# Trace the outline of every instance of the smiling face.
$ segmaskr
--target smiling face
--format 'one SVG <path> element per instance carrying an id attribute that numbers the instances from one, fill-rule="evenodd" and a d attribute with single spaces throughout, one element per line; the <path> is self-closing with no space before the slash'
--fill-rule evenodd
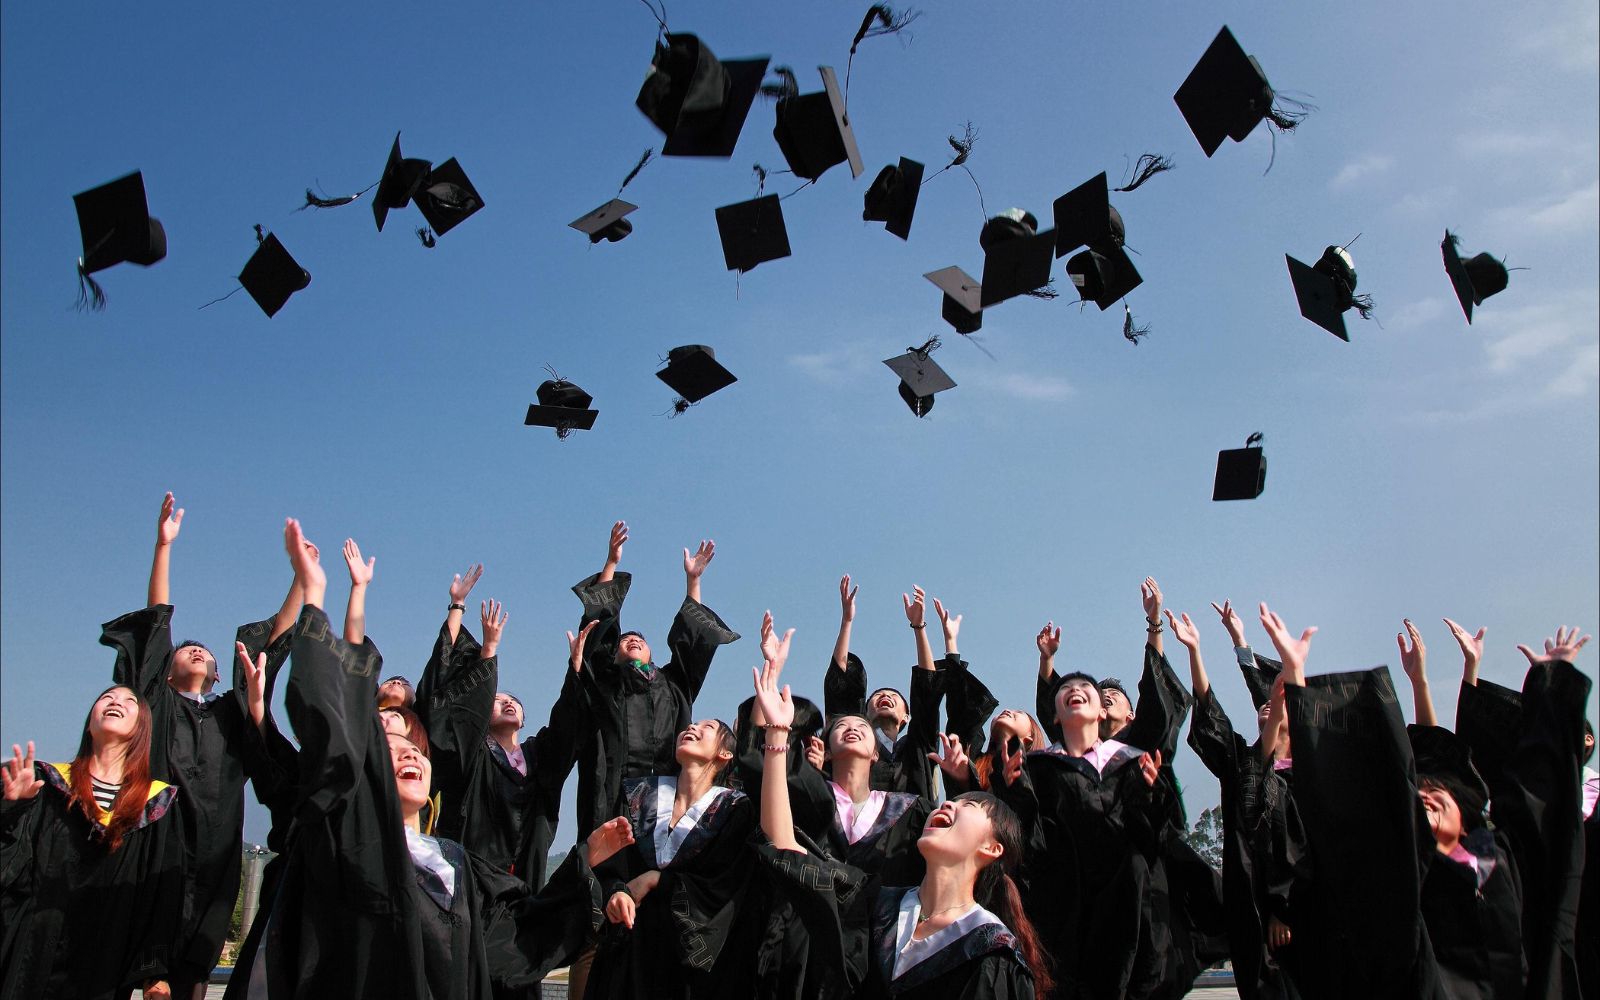
<path id="1" fill-rule="evenodd" d="M 903 725 L 909 716 L 908 708 L 904 699 L 895 689 L 883 688 L 873 692 L 867 701 L 867 710 L 872 724 L 886 727 Z"/>
<path id="2" fill-rule="evenodd" d="M 1102 705 L 1106 712 L 1106 718 L 1112 725 L 1114 729 L 1119 729 L 1127 724 L 1134 716 L 1133 707 L 1125 692 L 1117 688 L 1108 686 L 1103 689 L 1101 699 Z"/>
<path id="3" fill-rule="evenodd" d="M 170 663 L 168 682 L 178 691 L 208 691 L 216 683 L 218 675 L 215 657 L 203 646 L 197 643 L 185 643 L 173 652 Z"/>
<path id="4" fill-rule="evenodd" d="M 1453 795 L 1440 785 L 1427 783 L 1425 778 L 1419 793 L 1439 851 L 1447 853 L 1459 843 L 1464 831 L 1460 809 Z"/>
<path id="5" fill-rule="evenodd" d="M 1106 718 L 1107 714 L 1099 689 L 1091 681 L 1080 678 L 1068 678 L 1057 692 L 1055 704 L 1058 721 L 1063 725 L 1080 725 L 1087 722 L 1097 723 Z"/>
<path id="6" fill-rule="evenodd" d="M 504 692 L 500 692 L 495 695 L 491 719 L 491 728 L 508 730 L 513 733 L 520 730 L 524 724 L 523 709 L 521 703 L 512 695 Z"/>
<path id="7" fill-rule="evenodd" d="M 1002 746 L 1012 739 L 1017 739 L 1021 741 L 1024 751 L 1034 749 L 1036 737 L 1032 719 L 1025 711 L 1006 709 L 998 714 L 991 726 L 990 746 Z"/>
<path id="8" fill-rule="evenodd" d="M 89 734 L 96 748 L 107 742 L 125 742 L 132 738 L 138 724 L 140 708 L 139 698 L 131 689 L 124 687 L 114 687 L 102 694 L 91 710 L 89 720 Z"/>
<path id="9" fill-rule="evenodd" d="M 403 678 L 395 677 L 382 682 L 379 687 L 377 696 L 379 708 L 385 708 L 395 706 L 411 706 L 414 701 L 414 691 L 410 683 Z"/>
<path id="10" fill-rule="evenodd" d="M 651 651 L 649 645 L 639 633 L 627 633 L 618 640 L 616 663 L 626 663 L 636 660 L 643 663 L 651 663 Z"/>
<path id="11" fill-rule="evenodd" d="M 679 734 L 676 747 L 676 758 L 681 767 L 696 764 L 708 764 L 719 769 L 732 760 L 733 752 L 731 738 L 724 738 L 725 727 L 715 718 L 694 723 Z"/>
<path id="12" fill-rule="evenodd" d="M 419 814 L 431 794 L 431 764 L 416 745 L 402 735 L 390 733 L 387 738 L 391 761 L 403 815 L 408 818 Z"/>
<path id="13" fill-rule="evenodd" d="M 1004 853 L 988 811 L 978 801 L 957 798 L 948 800 L 930 814 L 918 842 L 918 849 L 929 864 L 960 864 L 972 858 L 980 868 L 999 858 Z"/>
<path id="14" fill-rule="evenodd" d="M 829 730 L 827 748 L 829 758 L 856 757 L 874 762 L 878 758 L 877 741 L 871 724 L 864 717 L 847 715 L 837 718 Z"/>

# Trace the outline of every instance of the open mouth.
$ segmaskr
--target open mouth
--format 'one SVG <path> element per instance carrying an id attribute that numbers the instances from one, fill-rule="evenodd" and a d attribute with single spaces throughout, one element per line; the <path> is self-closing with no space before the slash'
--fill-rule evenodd
<path id="1" fill-rule="evenodd" d="M 415 765 L 405 765 L 395 773 L 397 780 L 406 781 L 421 781 L 423 776 L 422 769 Z"/>
<path id="2" fill-rule="evenodd" d="M 1081 692 L 1073 692 L 1068 695 L 1066 704 L 1070 706 L 1078 706 L 1090 704 L 1090 699 L 1088 695 Z"/>
<path id="3" fill-rule="evenodd" d="M 863 738 L 859 730 L 852 729 L 844 732 L 841 737 L 841 742 L 848 743 L 853 743 L 860 742 Z"/>
<path id="4" fill-rule="evenodd" d="M 947 829 L 953 826 L 955 821 L 953 810 L 942 807 L 930 815 L 925 827 L 925 832 L 937 830 Z"/>
<path id="5" fill-rule="evenodd" d="M 685 732 L 680 736 L 679 743 L 699 742 L 700 738 L 699 734 L 691 730 Z"/>
<path id="6" fill-rule="evenodd" d="M 124 718 L 125 714 L 121 708 L 116 706 L 108 706 L 102 713 L 102 718 Z"/>

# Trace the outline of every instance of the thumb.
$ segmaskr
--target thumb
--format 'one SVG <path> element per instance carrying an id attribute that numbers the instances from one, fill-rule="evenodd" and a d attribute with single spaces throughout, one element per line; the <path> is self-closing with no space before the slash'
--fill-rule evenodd
<path id="1" fill-rule="evenodd" d="M 1519 643 L 1516 648 L 1526 657 L 1530 664 L 1534 664 L 1537 658 L 1534 652 L 1527 646 Z"/>

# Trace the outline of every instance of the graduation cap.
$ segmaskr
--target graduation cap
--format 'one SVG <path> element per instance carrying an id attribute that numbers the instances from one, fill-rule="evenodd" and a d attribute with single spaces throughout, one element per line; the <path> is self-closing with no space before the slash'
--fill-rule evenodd
<path id="1" fill-rule="evenodd" d="M 408 205 L 427 179 L 432 166 L 429 160 L 402 157 L 398 131 L 378 183 L 373 202 L 373 210 L 378 231 L 382 232 L 389 209 L 402 209 Z M 313 207 L 333 207 L 319 203 L 321 199 L 314 200 L 309 190 L 306 201 Z M 343 199 L 333 199 L 341 205 L 356 199 L 358 195 Z"/>
<path id="2" fill-rule="evenodd" d="M 1266 461 L 1261 444 L 1264 436 L 1258 432 L 1250 435 L 1244 448 L 1219 451 L 1214 484 L 1213 501 L 1256 499 L 1264 489 L 1266 470 Z"/>
<path id="3" fill-rule="evenodd" d="M 685 406 L 693 404 L 737 381 L 736 377 L 716 360 L 714 349 L 704 345 L 687 345 L 670 349 L 666 367 L 655 374 L 678 394 Z"/>
<path id="4" fill-rule="evenodd" d="M 267 234 L 238 276 L 239 282 L 270 319 L 284 306 L 292 294 L 307 287 L 312 279 L 309 272 L 303 269 L 273 234 Z"/>
<path id="5" fill-rule="evenodd" d="M 1419 784 L 1432 783 L 1444 787 L 1455 800 L 1464 824 L 1469 831 L 1483 826 L 1489 810 L 1490 790 L 1473 762 L 1469 745 L 1452 731 L 1441 727 L 1412 724 L 1407 726 L 1407 734 L 1413 754 Z"/>
<path id="6" fill-rule="evenodd" d="M 762 263 L 788 257 L 791 253 L 778 194 L 771 194 L 718 208 L 715 213 L 727 269 L 742 272 L 750 270 Z"/>
<path id="7" fill-rule="evenodd" d="M 934 406 L 934 396 L 939 392 L 954 388 L 957 384 L 931 357 L 931 352 L 939 346 L 938 338 L 932 338 L 920 347 L 909 348 L 906 354 L 887 359 L 883 362 L 900 377 L 899 395 L 916 416 L 923 417 Z"/>
<path id="8" fill-rule="evenodd" d="M 1141 284 L 1143 280 L 1120 245 L 1105 243 L 1094 249 L 1085 250 L 1070 258 L 1067 265 L 1067 274 L 1078 290 L 1082 301 L 1094 301 L 1102 311 L 1124 297 Z"/>
<path id="9" fill-rule="evenodd" d="M 454 157 L 429 172 L 422 185 L 413 196 L 418 208 L 428 222 L 434 236 L 442 236 L 483 207 L 483 200 Z"/>
<path id="10" fill-rule="evenodd" d="M 959 267 L 951 266 L 924 274 L 925 278 L 931 282 L 943 292 L 941 315 L 958 333 L 967 334 L 977 332 L 982 326 L 982 300 L 980 283 Z"/>
<path id="11" fill-rule="evenodd" d="M 77 265 L 80 284 L 79 306 L 90 305 L 97 310 L 104 307 L 105 297 L 98 285 L 88 275 L 123 262 L 149 266 L 163 259 L 167 253 L 166 234 L 160 220 L 150 217 L 141 172 L 135 172 L 73 196 L 84 251 Z"/>
<path id="12" fill-rule="evenodd" d="M 1055 256 L 1059 258 L 1080 247 L 1094 247 L 1109 244 L 1124 245 L 1125 230 L 1120 214 L 1110 205 L 1107 175 L 1102 173 L 1056 199 L 1052 206 L 1056 237 Z"/>
<path id="13" fill-rule="evenodd" d="M 1021 294 L 1028 294 L 1049 284 L 1056 240 L 1055 231 L 1037 232 L 1037 221 L 1032 214 L 1020 209 L 1012 209 L 988 220 L 980 232 L 979 242 L 986 255 L 980 291 L 980 305 L 985 308 Z"/>
<path id="14" fill-rule="evenodd" d="M 823 66 L 819 68 L 825 91 L 784 96 L 777 103 L 774 136 L 792 172 L 803 179 L 815 180 L 831 166 L 847 161 L 853 177 L 859 177 L 864 168 L 834 71 L 831 67 Z"/>
<path id="15" fill-rule="evenodd" d="M 573 383 L 557 377 L 543 382 L 536 390 L 537 404 L 529 405 L 525 419 L 525 426 L 541 426 L 555 428 L 557 438 L 565 439 L 574 430 L 591 430 L 599 413 L 592 407 L 592 397 Z"/>
<path id="16" fill-rule="evenodd" d="M 744 60 L 720 61 L 696 35 L 669 32 L 657 41 L 651 68 L 636 98 L 636 106 L 667 136 L 661 154 L 668 156 L 702 156 L 727 158 L 732 155 L 752 102 L 766 73 L 769 57 L 763 56 Z"/>
<path id="17" fill-rule="evenodd" d="M 625 216 L 637 210 L 637 206 L 618 198 L 613 198 L 605 204 L 570 223 L 569 227 L 586 234 L 593 245 L 604 240 L 617 243 L 631 233 L 633 228 Z"/>
<path id="18" fill-rule="evenodd" d="M 1315 266 L 1309 266 L 1287 254 L 1286 261 L 1301 314 L 1307 319 L 1343 340 L 1349 340 L 1342 313 L 1354 308 L 1366 319 L 1374 306 L 1370 296 L 1355 294 L 1357 275 L 1350 256 L 1344 247 L 1328 246 Z"/>
<path id="19" fill-rule="evenodd" d="M 1228 28 L 1224 25 L 1174 95 L 1174 100 L 1207 157 L 1211 157 L 1226 138 L 1241 143 L 1264 118 L 1283 131 L 1293 130 L 1305 114 L 1274 107 L 1275 96 L 1264 72 L 1255 58 L 1245 53 Z"/>
<path id="20" fill-rule="evenodd" d="M 886 165 L 877 176 L 864 196 L 863 221 L 885 221 L 887 231 L 907 241 L 925 169 L 922 163 L 901 156 L 898 165 Z"/>
<path id="21" fill-rule="evenodd" d="M 1481 253 L 1463 262 L 1458 250 L 1459 238 L 1446 230 L 1441 246 L 1445 268 L 1451 280 L 1454 291 L 1469 324 L 1471 323 L 1473 307 L 1506 288 L 1508 284 L 1508 271 L 1504 264 L 1487 253 Z"/>

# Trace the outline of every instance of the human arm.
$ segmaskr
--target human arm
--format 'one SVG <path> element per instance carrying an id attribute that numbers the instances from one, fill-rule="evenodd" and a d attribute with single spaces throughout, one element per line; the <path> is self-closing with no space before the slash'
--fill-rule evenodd
<path id="1" fill-rule="evenodd" d="M 375 556 L 364 562 L 358 545 L 352 538 L 346 538 L 343 548 L 343 555 L 349 572 L 351 583 L 344 624 L 344 637 L 346 642 L 355 645 L 361 644 L 365 637 L 365 599 L 367 589 L 373 579 L 375 564 Z"/>
<path id="2" fill-rule="evenodd" d="M 1177 618 L 1169 609 L 1166 614 L 1174 636 L 1187 650 L 1190 667 L 1192 693 L 1197 701 L 1209 698 L 1210 687 L 1199 646 L 1199 632 L 1186 612 Z"/>
<path id="3" fill-rule="evenodd" d="M 957 640 L 962 620 L 962 615 L 951 615 L 936 597 L 934 603 L 935 611 L 941 622 L 946 656 L 958 656 Z"/>
<path id="4" fill-rule="evenodd" d="M 831 661 L 834 667 L 842 671 L 847 670 L 852 626 L 856 608 L 856 597 L 860 587 L 852 587 L 850 575 L 846 574 L 840 580 L 841 619 Z"/>
<path id="5" fill-rule="evenodd" d="M 445 625 L 445 631 L 450 644 L 454 645 L 458 637 L 465 610 L 465 601 L 482 575 L 483 571 L 483 564 L 472 564 L 464 574 L 455 574 L 449 588 L 449 603 Z"/>
<path id="6" fill-rule="evenodd" d="M 1463 656 L 1463 666 L 1462 685 L 1473 686 L 1478 683 L 1478 671 L 1483 649 L 1486 627 L 1480 627 L 1476 634 L 1469 633 L 1456 622 L 1448 618 L 1443 620 L 1460 646 Z"/>
<path id="7" fill-rule="evenodd" d="M 1396 634 L 1403 670 L 1412 685 L 1416 724 L 1424 726 L 1437 726 L 1438 722 L 1425 671 L 1426 649 L 1419 632 L 1409 619 L 1403 619 L 1404 632 Z"/>
<path id="8" fill-rule="evenodd" d="M 245 643 L 236 641 L 235 648 L 238 665 L 246 682 L 246 706 L 253 726 L 258 729 L 263 725 L 265 716 L 265 681 L 267 670 L 267 656 L 265 652 L 259 653 L 253 662 Z"/>
<path id="9" fill-rule="evenodd" d="M 1035 712 L 1047 736 L 1054 742 L 1061 742 L 1061 730 L 1056 717 L 1055 699 L 1058 677 L 1054 668 L 1055 655 L 1060 651 L 1062 639 L 1061 629 L 1054 626 L 1053 621 L 1045 624 L 1036 637 L 1036 646 L 1039 653 L 1038 676 L 1036 687 Z"/>
<path id="10" fill-rule="evenodd" d="M 147 590 L 146 607 L 170 604 L 170 564 L 171 548 L 179 534 L 184 514 L 184 508 L 176 508 L 173 493 L 166 492 L 158 520 L 158 530 Z"/>
<path id="11" fill-rule="evenodd" d="M 613 524 L 610 533 L 606 560 L 600 572 L 595 579 L 597 583 L 609 583 L 614 579 L 622 554 L 624 546 L 628 539 L 628 529 L 625 522 L 619 520 Z"/>
<path id="12" fill-rule="evenodd" d="M 926 635 L 926 596 L 922 588 L 914 586 L 912 596 L 902 593 L 903 607 L 910 627 L 915 637 L 917 669 L 933 671 L 935 667 L 931 646 Z"/>
<path id="13" fill-rule="evenodd" d="M 1147 643 L 1158 653 L 1163 653 L 1162 627 L 1161 620 L 1162 592 L 1153 577 L 1148 577 L 1141 583 L 1141 598 L 1147 624 Z"/>
<path id="14" fill-rule="evenodd" d="M 702 540 L 696 550 L 692 553 L 686 547 L 683 551 L 683 561 L 686 580 L 686 600 L 701 603 L 701 577 L 714 557 L 716 544 L 711 540 Z"/>
<path id="15" fill-rule="evenodd" d="M 1314 627 L 1305 628 L 1298 639 L 1290 635 L 1280 616 L 1272 612 L 1264 601 L 1260 605 L 1260 620 L 1281 657 L 1287 684 L 1304 687 L 1305 682 L 1304 663 L 1308 653 L 1311 639 L 1318 629 Z"/>
<path id="16" fill-rule="evenodd" d="M 777 687 L 787 657 L 793 632 L 790 628 L 772 648 L 773 658 L 765 660 L 762 668 L 753 668 L 757 705 L 766 725 L 766 735 L 763 747 L 763 778 L 760 796 L 761 826 L 769 841 L 777 850 L 805 853 L 796 838 L 789 797 L 786 755 L 789 749 L 787 738 L 794 716 L 794 707 L 789 686 Z"/>

